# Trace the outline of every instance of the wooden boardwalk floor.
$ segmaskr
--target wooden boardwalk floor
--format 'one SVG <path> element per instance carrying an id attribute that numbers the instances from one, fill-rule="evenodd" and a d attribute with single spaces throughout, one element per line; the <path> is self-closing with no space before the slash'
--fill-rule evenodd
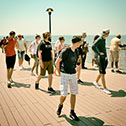
<path id="1" fill-rule="evenodd" d="M 126 126 L 126 75 L 124 74 L 111 73 L 110 69 L 107 69 L 106 81 L 108 87 L 112 92 L 111 96 L 106 94 L 100 89 L 96 89 L 92 83 L 95 79 L 97 75 L 98 71 L 94 69 L 88 64 L 89 70 L 82 70 L 80 79 L 84 81 L 84 84 L 79 84 L 79 94 L 77 95 L 76 112 L 79 117 L 81 121 L 77 122 L 70 119 L 69 116 L 70 105 L 69 100 L 69 94 L 65 102 L 61 117 L 57 117 L 56 112 L 58 106 L 60 94 L 59 90 L 60 78 L 61 77 L 53 76 L 53 87 L 57 90 L 56 94 L 51 94 L 47 92 L 48 85 L 48 81 L 47 76 L 43 78 L 40 82 L 40 90 L 34 90 L 34 84 L 36 77 L 30 75 L 31 66 L 28 66 L 27 62 L 24 62 L 25 69 L 19 72 L 18 65 L 18 61 L 16 61 L 15 70 L 13 74 L 13 79 L 15 82 L 10 90 L 7 87 L 6 73 L 5 56 L 0 51 L 0 126 L 72 126 Z M 31 61 L 31 65 L 34 63 Z"/>

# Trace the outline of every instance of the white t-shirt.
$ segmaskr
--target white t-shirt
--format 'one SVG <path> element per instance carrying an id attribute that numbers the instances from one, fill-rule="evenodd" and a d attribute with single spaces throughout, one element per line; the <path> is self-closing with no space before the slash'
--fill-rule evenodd
<path id="1" fill-rule="evenodd" d="M 34 41 L 31 43 L 32 47 L 31 48 L 32 54 L 36 54 L 37 52 L 37 50 L 38 46 L 40 42 L 39 40 L 37 45 L 36 41 L 37 40 Z"/>
<path id="2" fill-rule="evenodd" d="M 19 40 L 18 38 L 17 41 L 19 45 L 19 50 L 24 51 L 25 51 L 25 49 L 24 42 L 26 45 L 26 41 L 23 39 Z"/>
<path id="3" fill-rule="evenodd" d="M 57 47 L 60 41 L 58 39 L 55 43 L 55 49 Z"/>
<path id="4" fill-rule="evenodd" d="M 110 43 L 111 43 L 110 48 L 111 51 L 119 51 L 119 44 L 121 44 L 121 40 L 116 37 L 112 39 Z"/>

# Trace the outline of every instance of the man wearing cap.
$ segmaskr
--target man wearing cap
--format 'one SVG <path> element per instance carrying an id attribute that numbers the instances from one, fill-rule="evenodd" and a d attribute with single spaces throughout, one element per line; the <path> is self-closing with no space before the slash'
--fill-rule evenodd
<path id="1" fill-rule="evenodd" d="M 79 55 L 79 52 L 75 49 L 77 48 L 82 44 L 81 37 L 79 36 L 74 36 L 72 39 L 72 43 L 70 47 L 63 49 L 60 54 L 56 61 L 56 66 L 57 70 L 59 73 L 59 75 L 61 71 L 61 81 L 60 88 L 61 92 L 60 103 L 58 107 L 57 114 L 58 115 L 60 115 L 62 110 L 64 101 L 65 101 L 66 97 L 68 94 L 68 82 L 70 85 L 70 94 L 71 92 L 70 100 L 71 106 L 70 117 L 75 120 L 78 121 L 79 121 L 79 119 L 74 111 L 75 107 L 76 99 L 76 94 L 78 94 L 78 88 L 76 74 L 76 66 Z"/>
<path id="2" fill-rule="evenodd" d="M 8 34 L 10 35 L 7 40 L 8 42 L 8 43 L 5 47 L 6 60 L 7 72 L 8 87 L 9 88 L 11 88 L 12 79 L 13 69 L 15 64 L 16 58 L 16 53 L 15 48 L 17 41 L 14 37 L 15 37 L 15 33 L 16 32 L 12 31 Z"/>
<path id="3" fill-rule="evenodd" d="M 119 34 L 117 34 L 116 37 L 111 40 L 110 45 L 111 43 L 110 48 L 110 57 L 109 57 L 111 64 L 111 69 L 112 67 L 111 71 L 114 72 L 113 65 L 114 67 L 114 64 L 115 62 L 116 72 L 120 72 L 118 73 L 122 72 L 118 69 L 119 55 L 119 47 L 125 47 L 121 44 L 121 40 L 119 39 L 121 39 L 121 35 Z"/>
<path id="4" fill-rule="evenodd" d="M 108 36 L 109 36 L 110 30 L 103 30 L 102 35 L 102 36 L 97 39 L 96 40 L 93 44 L 92 48 L 94 52 L 98 54 L 98 60 L 99 74 L 97 77 L 95 82 L 92 83 L 98 88 L 100 88 L 99 83 L 98 85 L 98 81 L 100 80 L 100 77 L 103 85 L 103 89 L 104 87 L 103 91 L 108 94 L 111 94 L 111 92 L 107 89 L 105 81 L 106 68 L 108 63 L 106 48 L 106 44 L 105 41 Z"/>
<path id="5" fill-rule="evenodd" d="M 23 36 L 19 34 L 18 36 L 17 43 L 18 59 L 19 59 L 19 70 L 22 70 L 23 68 L 23 62 L 24 56 L 25 50 L 27 54 L 27 46 L 25 40 L 21 37 Z"/>

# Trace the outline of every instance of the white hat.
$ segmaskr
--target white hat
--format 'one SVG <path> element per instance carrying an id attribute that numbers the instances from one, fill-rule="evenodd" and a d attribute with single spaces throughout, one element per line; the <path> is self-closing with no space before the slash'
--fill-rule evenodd
<path id="1" fill-rule="evenodd" d="M 105 35 L 110 33 L 110 30 L 109 29 L 105 29 L 102 31 L 102 35 Z"/>

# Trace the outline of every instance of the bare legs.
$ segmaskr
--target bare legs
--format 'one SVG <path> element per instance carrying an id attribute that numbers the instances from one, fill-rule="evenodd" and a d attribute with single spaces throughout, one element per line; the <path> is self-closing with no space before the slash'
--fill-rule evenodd
<path id="1" fill-rule="evenodd" d="M 38 63 L 39 65 L 38 60 L 36 57 L 34 60 L 34 64 L 31 71 L 32 73 L 36 67 L 36 73 L 38 76 Z"/>
<path id="2" fill-rule="evenodd" d="M 71 110 L 74 110 L 75 108 L 76 99 L 76 95 L 71 94 L 70 98 Z M 66 96 L 61 96 L 60 99 L 60 105 L 64 105 L 63 104 L 66 98 Z"/>
<path id="3" fill-rule="evenodd" d="M 12 76 L 13 70 L 13 69 L 14 68 L 11 68 L 7 69 L 7 79 L 9 82 Z"/>
<path id="4" fill-rule="evenodd" d="M 101 77 L 102 84 L 104 88 L 105 89 L 106 89 L 105 76 L 105 74 L 99 74 L 96 79 L 97 84 Z"/>

